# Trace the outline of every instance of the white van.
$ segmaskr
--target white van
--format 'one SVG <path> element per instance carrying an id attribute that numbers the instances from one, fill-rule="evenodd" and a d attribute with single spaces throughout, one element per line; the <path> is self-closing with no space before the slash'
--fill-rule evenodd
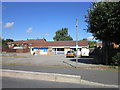
<path id="1" fill-rule="evenodd" d="M 88 48 L 82 48 L 81 51 L 81 56 L 89 56 L 89 52 L 90 52 Z"/>

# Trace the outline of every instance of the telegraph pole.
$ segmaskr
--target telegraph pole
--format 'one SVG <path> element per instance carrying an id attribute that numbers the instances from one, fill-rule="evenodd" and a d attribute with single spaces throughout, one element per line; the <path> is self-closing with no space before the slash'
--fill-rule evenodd
<path id="1" fill-rule="evenodd" d="M 76 67 L 77 69 L 78 57 L 78 19 L 76 17 Z"/>

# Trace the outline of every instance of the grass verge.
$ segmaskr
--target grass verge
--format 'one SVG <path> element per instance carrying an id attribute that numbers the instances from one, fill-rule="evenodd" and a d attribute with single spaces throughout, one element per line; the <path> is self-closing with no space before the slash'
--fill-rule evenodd
<path id="1" fill-rule="evenodd" d="M 103 65 L 98 65 L 100 66 L 90 67 L 91 69 L 102 70 L 106 70 L 119 71 L 120 69 L 120 67 L 119 66 L 115 66 Z"/>
<path id="2" fill-rule="evenodd" d="M 120 66 L 108 66 L 108 68 L 112 69 L 116 69 L 120 70 Z"/>
<path id="3" fill-rule="evenodd" d="M 2 65 L 20 65 L 33 66 L 39 66 L 52 67 L 59 67 L 70 68 L 74 68 L 76 67 L 72 67 L 68 65 L 45 65 L 39 64 L 25 63 L 12 63 L 14 62 L 10 63 L 3 62 Z M 114 67 L 110 66 L 98 65 L 100 66 L 90 67 L 79 67 L 75 69 L 86 69 L 99 70 L 109 70 L 116 71 L 120 70 L 120 67 Z"/>
<path id="4" fill-rule="evenodd" d="M 25 56 L 19 56 L 15 54 L 16 55 L 0 55 L 0 57 L 13 57 L 17 58 L 21 57 L 26 58 Z"/>
<path id="5" fill-rule="evenodd" d="M 41 66 L 54 67 L 69 67 L 71 66 L 63 65 L 46 65 L 38 64 L 26 63 L 12 63 L 14 62 L 10 63 L 3 62 L 2 65 L 22 65 L 35 66 Z"/>

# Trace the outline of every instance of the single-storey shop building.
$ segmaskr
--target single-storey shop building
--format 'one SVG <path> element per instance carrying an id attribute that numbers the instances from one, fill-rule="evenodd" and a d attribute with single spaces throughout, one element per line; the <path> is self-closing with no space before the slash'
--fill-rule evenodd
<path id="1" fill-rule="evenodd" d="M 14 44 L 18 45 L 19 47 L 30 48 L 30 53 L 33 54 L 41 54 L 39 55 L 47 54 L 65 54 L 68 52 L 66 51 L 72 50 L 76 51 L 76 41 L 46 41 L 46 39 L 26 39 L 28 40 L 17 41 L 11 42 L 13 43 L 8 43 L 9 47 L 14 46 Z M 79 41 L 78 42 L 78 55 L 80 55 L 80 52 L 82 48 L 89 48 L 88 41 L 86 40 L 81 40 Z"/>

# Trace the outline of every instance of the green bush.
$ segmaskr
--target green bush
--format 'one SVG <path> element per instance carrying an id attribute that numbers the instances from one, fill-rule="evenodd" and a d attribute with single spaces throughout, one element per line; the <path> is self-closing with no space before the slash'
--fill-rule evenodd
<path id="1" fill-rule="evenodd" d="M 114 56 L 112 58 L 112 64 L 115 65 L 119 66 L 120 64 L 120 52 L 119 52 Z"/>

